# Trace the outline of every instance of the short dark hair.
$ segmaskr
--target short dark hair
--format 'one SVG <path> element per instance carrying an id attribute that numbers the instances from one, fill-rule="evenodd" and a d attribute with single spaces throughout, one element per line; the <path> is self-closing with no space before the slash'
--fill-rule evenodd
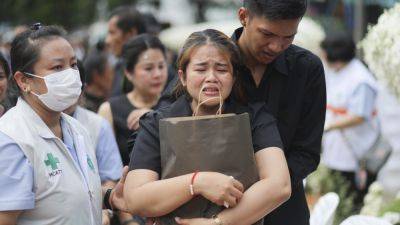
<path id="1" fill-rule="evenodd" d="M 249 11 L 250 15 L 261 16 L 265 17 L 266 19 L 273 20 L 280 20 L 295 19 L 302 18 L 306 12 L 307 6 L 307 0 L 244 0 L 244 7 Z"/>
<path id="2" fill-rule="evenodd" d="M 95 51 L 91 51 L 85 59 L 83 63 L 83 67 L 86 75 L 86 84 L 89 85 L 91 84 L 93 80 L 93 76 L 97 73 L 97 74 L 102 75 L 105 71 L 108 60 L 107 54 L 104 52 Z"/>
<path id="3" fill-rule="evenodd" d="M 156 35 L 161 31 L 162 27 L 160 23 L 155 16 L 151 13 L 143 13 L 142 16 L 144 23 L 146 27 L 146 32 L 150 34 Z"/>
<path id="4" fill-rule="evenodd" d="M 111 13 L 109 18 L 116 16 L 118 20 L 116 26 L 124 33 L 130 32 L 134 27 L 137 31 L 137 34 L 141 34 L 146 32 L 146 27 L 145 22 L 142 17 L 142 14 L 137 10 L 131 7 L 125 6 L 122 6 L 115 8 Z"/>
<path id="5" fill-rule="evenodd" d="M 128 71 L 132 71 L 136 65 L 138 61 L 140 55 L 144 52 L 149 49 L 159 49 L 164 55 L 165 56 L 166 55 L 166 51 L 164 46 L 158 38 L 152 35 L 148 34 L 141 34 L 130 39 L 123 45 L 122 52 L 122 57 L 124 61 L 124 68 Z"/>
<path id="6" fill-rule="evenodd" d="M 13 73 L 18 71 L 25 72 L 34 73 L 33 69 L 33 65 L 38 61 L 40 53 L 41 48 L 45 42 L 52 40 L 56 38 L 62 38 L 66 39 L 66 33 L 64 29 L 60 27 L 56 26 L 33 26 L 32 28 L 25 31 L 21 33 L 15 37 L 11 44 L 10 56 L 11 60 L 11 68 Z"/>
<path id="7" fill-rule="evenodd" d="M 323 40 L 321 44 L 321 48 L 325 51 L 327 57 L 327 61 L 332 63 L 333 62 L 348 62 L 352 60 L 355 56 L 356 52 L 356 46 L 354 41 L 350 35 L 346 33 L 336 33 L 329 35 Z"/>

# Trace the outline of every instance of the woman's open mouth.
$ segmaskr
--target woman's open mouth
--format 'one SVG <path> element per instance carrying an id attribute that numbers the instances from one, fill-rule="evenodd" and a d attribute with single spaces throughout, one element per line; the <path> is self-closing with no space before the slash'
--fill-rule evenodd
<path id="1" fill-rule="evenodd" d="M 216 87 L 205 87 L 202 92 L 205 94 L 203 95 L 210 96 L 219 96 L 219 89 Z"/>

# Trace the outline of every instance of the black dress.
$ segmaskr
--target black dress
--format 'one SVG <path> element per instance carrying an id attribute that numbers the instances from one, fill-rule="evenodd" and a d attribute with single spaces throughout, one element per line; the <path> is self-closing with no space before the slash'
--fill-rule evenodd
<path id="1" fill-rule="evenodd" d="M 127 123 L 127 119 L 129 115 L 133 110 L 137 109 L 129 100 L 126 95 L 122 95 L 110 98 L 109 101 L 113 118 L 113 124 L 115 132 L 116 140 L 118 145 L 122 160 L 124 165 L 129 165 L 129 156 L 131 151 L 128 147 L 127 141 L 129 137 L 133 131 L 128 129 Z"/>

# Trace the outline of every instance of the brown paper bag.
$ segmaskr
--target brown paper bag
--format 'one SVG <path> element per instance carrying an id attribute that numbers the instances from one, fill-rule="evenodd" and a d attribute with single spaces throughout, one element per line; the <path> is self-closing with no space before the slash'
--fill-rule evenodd
<path id="1" fill-rule="evenodd" d="M 160 124 L 159 128 L 160 132 L 161 164 L 162 171 L 161 178 L 165 179 L 199 171 L 210 171 L 219 172 L 229 176 L 232 176 L 243 184 L 246 189 L 259 180 L 259 176 L 255 162 L 254 153 L 252 143 L 249 115 L 246 113 L 240 115 L 230 114 L 215 115 L 209 116 L 168 118 L 160 120 Z M 198 196 L 171 213 L 157 219 L 157 224 L 168 225 L 176 224 L 173 217 L 190 218 L 204 217 L 210 218 L 224 209 L 200 196 Z"/>

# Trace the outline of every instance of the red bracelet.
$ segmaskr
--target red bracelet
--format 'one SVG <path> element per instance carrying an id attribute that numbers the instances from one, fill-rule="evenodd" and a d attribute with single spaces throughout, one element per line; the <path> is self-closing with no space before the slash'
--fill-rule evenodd
<path id="1" fill-rule="evenodd" d="M 194 188 L 193 190 L 194 181 L 196 177 L 199 172 L 200 171 L 195 171 L 193 175 L 192 176 L 190 186 L 190 194 L 193 195 L 194 195 Z"/>

